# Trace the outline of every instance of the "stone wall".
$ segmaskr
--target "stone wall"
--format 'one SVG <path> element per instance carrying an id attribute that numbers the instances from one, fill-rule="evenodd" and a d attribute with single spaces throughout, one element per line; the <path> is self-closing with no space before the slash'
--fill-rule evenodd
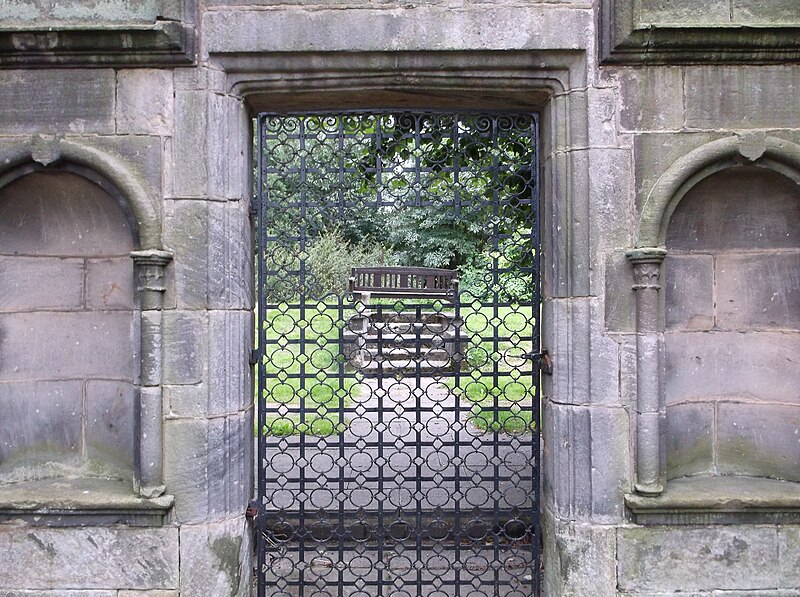
<path id="1" fill-rule="evenodd" d="M 73 173 L 29 173 L 0 190 L 0 267 L 3 283 L 0 322 L 0 381 L 5 416 L 15 424 L 3 426 L 0 444 L 0 481 L 15 482 L 52 477 L 77 476 L 132 478 L 134 449 L 134 356 L 138 349 L 133 322 L 133 263 L 129 256 L 133 243 L 130 225 L 114 199 L 96 185 Z"/>
<path id="2" fill-rule="evenodd" d="M 673 214 L 667 233 L 668 256 L 665 263 L 667 438 L 668 479 L 697 474 L 742 475 L 800 481 L 800 444 L 796 439 L 800 413 L 800 370 L 793 357 L 800 349 L 800 337 L 797 333 L 800 320 L 800 270 L 798 261 L 800 242 L 800 195 L 794 182 L 772 172 L 737 166 L 708 177 L 689 191 Z"/>
<path id="3" fill-rule="evenodd" d="M 737 166 L 776 172 L 789 196 L 800 178 L 800 115 L 795 98 L 800 79 L 795 3 L 718 2 L 707 12 L 687 9 L 687 3 L 604 0 L 383 2 L 354 0 L 331 3 L 245 1 L 106 3 L 112 17 L 66 2 L 55 32 L 40 31 L 32 15 L 45 4 L 28 0 L 11 3 L 18 16 L 0 14 L 0 186 L 13 190 L 8 173 L 20 168 L 79 171 L 123 200 L 139 230 L 134 249 L 133 318 L 140 331 L 132 375 L 139 392 L 133 417 L 138 443 L 129 487 L 90 486 L 79 479 L 67 496 L 46 484 L 23 496 L 13 484 L 0 485 L 0 595 L 92 597 L 247 595 L 251 585 L 250 535 L 244 514 L 252 489 L 252 381 L 248 361 L 252 339 L 252 246 L 249 216 L 251 116 L 256 110 L 367 107 L 403 107 L 529 109 L 541 114 L 544 345 L 554 357 L 554 373 L 543 382 L 543 488 L 545 595 L 656 597 L 680 591 L 698 595 L 792 595 L 800 591 L 800 495 L 795 484 L 762 477 L 766 469 L 749 466 L 769 441 L 731 456 L 747 479 L 683 480 L 688 473 L 715 473 L 667 444 L 680 413 L 667 411 L 667 398 L 676 392 L 668 337 L 709 321 L 677 309 L 685 293 L 701 288 L 687 272 L 675 286 L 672 265 L 684 259 L 666 235 L 673 211 L 678 219 L 718 171 Z M 730 366 L 695 369 L 712 378 L 769 359 L 772 377 L 790 392 L 790 349 L 768 343 L 775 356 L 741 353 Z M 736 275 L 730 288 L 781 283 L 788 313 L 797 313 L 788 263 L 767 280 Z M 797 439 L 787 422 L 782 466 L 769 476 L 798 479 Z M 751 39 L 743 23 L 777 23 Z M 20 294 L 7 292 L 4 277 L 0 296 L 17 310 Z M 0 438 L 19 432 L 2 416 Z M 695 27 L 694 18 L 715 19 L 712 27 Z M 3 389 L 0 400 L 25 404 Z M 665 245 L 667 273 L 658 280 Z M 33 292 L 20 309 L 33 306 Z"/>

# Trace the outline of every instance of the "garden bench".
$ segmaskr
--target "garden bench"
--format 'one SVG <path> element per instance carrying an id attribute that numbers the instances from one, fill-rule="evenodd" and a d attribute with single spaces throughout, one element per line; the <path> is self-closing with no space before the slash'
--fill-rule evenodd
<path id="1" fill-rule="evenodd" d="M 349 283 L 349 290 L 355 294 L 365 295 L 365 302 L 369 300 L 368 297 L 434 299 L 439 298 L 454 302 L 457 295 L 458 283 L 455 270 L 417 267 L 365 267 L 361 268 L 352 268 Z"/>
<path id="2" fill-rule="evenodd" d="M 345 354 L 350 362 L 366 373 L 403 370 L 409 373 L 425 370 L 434 370 L 457 366 L 461 362 L 460 345 L 461 320 L 454 312 L 444 312 L 439 309 L 427 310 L 421 305 L 408 305 L 398 312 L 392 306 L 378 305 L 369 306 L 372 298 L 418 299 L 438 299 L 455 305 L 458 295 L 458 282 L 455 270 L 415 267 L 365 267 L 352 269 L 348 288 L 356 301 L 363 305 L 350 319 L 344 334 Z"/>

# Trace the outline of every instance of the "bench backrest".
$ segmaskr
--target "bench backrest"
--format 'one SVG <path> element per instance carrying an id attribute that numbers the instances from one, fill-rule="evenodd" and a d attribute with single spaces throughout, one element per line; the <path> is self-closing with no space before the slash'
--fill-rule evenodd
<path id="1" fill-rule="evenodd" d="M 351 268 L 350 288 L 351 292 L 364 292 L 376 297 L 440 298 L 452 298 L 457 290 L 456 271 L 444 269 L 415 267 L 367 267 L 363 268 Z"/>

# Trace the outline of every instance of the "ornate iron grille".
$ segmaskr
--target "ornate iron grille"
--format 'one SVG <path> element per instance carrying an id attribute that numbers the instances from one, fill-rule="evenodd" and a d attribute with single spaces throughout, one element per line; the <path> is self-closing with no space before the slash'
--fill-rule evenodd
<path id="1" fill-rule="evenodd" d="M 539 505 L 539 258 L 537 164 L 537 120 L 535 115 L 376 111 L 259 115 L 257 144 L 258 436 L 258 595 L 263 596 L 538 596 L 540 540 Z"/>

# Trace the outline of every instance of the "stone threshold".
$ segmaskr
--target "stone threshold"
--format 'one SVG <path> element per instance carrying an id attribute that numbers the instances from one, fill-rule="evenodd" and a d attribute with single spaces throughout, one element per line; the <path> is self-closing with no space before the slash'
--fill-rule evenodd
<path id="1" fill-rule="evenodd" d="M 47 526 L 54 527 L 127 525 L 139 527 L 162 526 L 165 518 L 174 502 L 174 496 L 164 495 L 149 499 L 134 494 L 131 483 L 127 481 L 97 478 L 59 478 L 0 485 L 0 524 L 14 521 L 27 523 L 34 526 Z"/>
<path id="2" fill-rule="evenodd" d="M 684 524 L 688 525 L 723 524 L 755 524 L 800 523 L 800 483 L 763 478 L 739 476 L 723 476 L 719 477 L 699 476 L 672 480 L 667 483 L 664 492 L 657 496 L 630 494 L 625 495 L 625 503 L 634 523 L 646 525 L 665 525 Z"/>

